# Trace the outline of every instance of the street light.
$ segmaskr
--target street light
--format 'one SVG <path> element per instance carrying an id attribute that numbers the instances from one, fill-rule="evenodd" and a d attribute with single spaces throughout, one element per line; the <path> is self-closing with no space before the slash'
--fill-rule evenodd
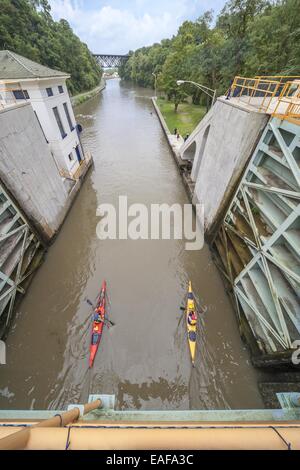
<path id="1" fill-rule="evenodd" d="M 157 74 L 153 73 L 151 74 L 154 76 L 155 80 L 155 98 L 157 98 Z"/>
<path id="2" fill-rule="evenodd" d="M 183 84 L 188 83 L 192 84 L 198 88 L 212 98 L 212 102 L 211 106 L 213 106 L 215 102 L 216 98 L 216 89 L 214 90 L 205 86 L 192 81 L 186 80 L 177 80 L 177 85 L 179 86 Z"/>

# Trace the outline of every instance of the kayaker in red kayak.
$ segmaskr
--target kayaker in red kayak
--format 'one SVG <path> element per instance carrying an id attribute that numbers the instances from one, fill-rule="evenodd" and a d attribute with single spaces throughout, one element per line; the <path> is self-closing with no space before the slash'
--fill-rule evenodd
<path id="1" fill-rule="evenodd" d="M 99 313 L 98 309 L 95 310 L 94 318 L 94 322 L 99 323 L 103 322 L 102 317 L 101 319 L 100 311 Z"/>
<path id="2" fill-rule="evenodd" d="M 103 328 L 104 327 L 106 311 L 106 281 L 103 281 L 100 293 L 95 310 L 93 317 L 92 337 L 91 338 L 90 350 L 89 367 L 91 368 L 93 365 L 98 348 L 101 340 Z"/>

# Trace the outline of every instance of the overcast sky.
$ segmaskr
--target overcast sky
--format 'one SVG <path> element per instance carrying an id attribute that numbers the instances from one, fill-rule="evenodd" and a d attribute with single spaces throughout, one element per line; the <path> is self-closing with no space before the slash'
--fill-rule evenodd
<path id="1" fill-rule="evenodd" d="M 217 15 L 225 3 L 225 0 L 49 0 L 52 10 L 52 15 L 57 21 L 61 18 L 68 20 L 76 34 L 85 42 L 86 42 L 93 53 L 126 53 L 131 50 L 158 42 L 164 38 L 169 38 L 176 33 L 181 23 L 187 19 L 195 19 L 209 9 L 213 9 Z"/>

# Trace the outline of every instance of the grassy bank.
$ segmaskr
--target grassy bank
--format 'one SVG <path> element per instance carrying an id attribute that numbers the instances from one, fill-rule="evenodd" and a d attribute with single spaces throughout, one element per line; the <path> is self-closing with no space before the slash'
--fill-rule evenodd
<path id="1" fill-rule="evenodd" d="M 174 108 L 174 103 L 173 103 L 161 98 L 157 98 L 157 103 L 162 114 L 166 122 L 171 133 L 173 133 L 175 127 L 177 128 L 180 134 L 184 136 L 191 133 L 204 116 L 206 113 L 206 107 L 192 104 L 185 103 L 181 103 L 178 108 L 177 113 L 175 113 Z"/>
<path id="2" fill-rule="evenodd" d="M 103 79 L 101 79 L 101 81 L 100 85 L 93 89 L 87 92 L 71 97 L 71 102 L 74 107 L 79 105 L 92 98 L 101 92 L 105 87 L 105 80 Z"/>

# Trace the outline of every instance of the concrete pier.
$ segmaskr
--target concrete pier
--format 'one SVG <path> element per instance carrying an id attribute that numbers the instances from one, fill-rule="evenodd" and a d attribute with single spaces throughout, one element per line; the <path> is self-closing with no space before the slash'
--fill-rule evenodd
<path id="1" fill-rule="evenodd" d="M 219 98 L 215 104 L 202 120 L 184 144 L 180 149 L 180 155 L 183 160 L 193 160 L 193 166 L 190 177 L 191 181 L 194 185 L 193 203 L 204 204 L 204 230 L 207 236 L 214 232 L 214 228 L 227 206 L 238 181 L 268 120 L 268 116 L 235 104 L 223 98 Z"/>
<path id="2" fill-rule="evenodd" d="M 26 292 L 30 281 L 35 271 L 42 261 L 47 246 L 53 241 L 59 230 L 82 185 L 85 175 L 92 164 L 92 159 L 89 153 L 85 155 L 78 169 L 74 175 L 62 175 L 30 103 L 25 103 L 18 105 L 10 106 L 0 110 L 0 281 L 0 338 L 5 337 L 9 330 L 15 309 L 18 302 Z"/>
<path id="3" fill-rule="evenodd" d="M 181 158 L 180 153 L 180 149 L 184 143 L 184 139 L 180 136 L 179 140 L 175 135 L 171 133 L 159 108 L 156 102 L 156 98 L 153 97 L 152 100 L 154 107 L 159 119 L 160 123 L 165 134 L 175 160 L 179 168 L 181 169 L 187 164 Z"/>

